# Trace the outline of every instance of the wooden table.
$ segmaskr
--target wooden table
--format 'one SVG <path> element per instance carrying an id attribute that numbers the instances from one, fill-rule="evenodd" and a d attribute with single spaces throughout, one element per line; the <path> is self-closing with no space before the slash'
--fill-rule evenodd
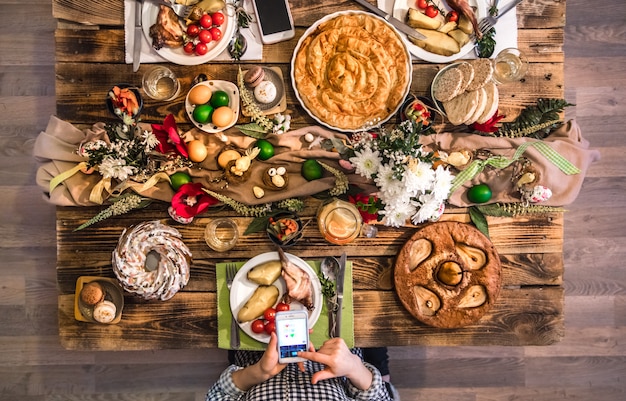
<path id="1" fill-rule="evenodd" d="M 437 329 L 422 325 L 403 309 L 393 289 L 393 264 L 396 253 L 416 228 L 379 227 L 379 236 L 373 239 L 361 238 L 342 248 L 324 242 L 314 224 L 307 226 L 303 239 L 289 251 L 305 259 L 318 259 L 327 255 L 338 255 L 345 250 L 353 262 L 355 341 L 357 346 L 430 345 L 546 345 L 559 341 L 564 332 L 563 309 L 563 213 L 513 218 L 489 218 L 491 238 L 500 254 L 503 268 L 503 289 L 495 307 L 476 324 L 460 329 Z M 75 284 L 78 277 L 87 275 L 112 277 L 111 254 L 123 229 L 139 222 L 155 219 L 171 223 L 166 211 L 167 204 L 157 203 L 146 209 L 104 222 L 76 233 L 71 230 L 98 212 L 99 208 L 78 208 L 58 207 L 57 212 L 57 277 L 59 293 L 59 330 L 63 346 L 69 349 L 98 350 L 134 350 L 217 347 L 215 263 L 227 260 L 242 260 L 275 249 L 264 234 L 243 235 L 232 251 L 222 254 L 211 251 L 203 241 L 203 230 L 209 219 L 219 214 L 234 217 L 243 231 L 251 219 L 236 216 L 231 210 L 212 211 L 197 217 L 191 225 L 176 225 L 194 256 L 190 281 L 183 291 L 167 302 L 145 302 L 127 294 L 122 322 L 116 325 L 106 326 L 78 322 L 74 319 L 73 308 Z M 82 127 L 110 119 L 103 100 L 110 85 L 122 82 L 139 83 L 142 74 L 151 65 L 142 65 L 138 73 L 133 73 L 131 65 L 124 64 L 123 1 L 53 0 L 53 12 L 59 23 L 56 32 L 56 89 L 58 117 Z M 519 48 L 527 54 L 531 63 L 528 74 L 523 81 L 503 87 L 500 94 L 501 111 L 511 117 L 540 97 L 564 98 L 563 46 L 565 2 L 554 0 L 523 2 L 518 8 Z M 340 10 L 360 9 L 354 2 L 346 1 L 321 3 L 302 0 L 291 0 L 292 13 L 297 27 L 296 37 L 289 41 L 265 47 L 263 61 L 248 63 L 279 66 L 287 78 L 292 50 L 305 29 L 324 15 Z M 180 76 L 183 89 L 180 96 L 172 102 L 157 102 L 146 99 L 142 121 L 159 123 L 167 113 L 173 113 L 182 128 L 190 127 L 181 104 L 194 76 L 202 72 L 213 78 L 236 81 L 237 63 L 217 62 L 196 66 L 168 65 Z M 411 92 L 426 96 L 432 78 L 443 65 L 415 61 Z M 287 84 L 287 99 L 293 127 L 312 126 L 314 122 L 299 106 L 291 86 Z M 443 220 L 470 221 L 465 209 L 446 211 Z M 316 209 L 316 202 L 310 199 L 302 216 L 312 216 Z"/>

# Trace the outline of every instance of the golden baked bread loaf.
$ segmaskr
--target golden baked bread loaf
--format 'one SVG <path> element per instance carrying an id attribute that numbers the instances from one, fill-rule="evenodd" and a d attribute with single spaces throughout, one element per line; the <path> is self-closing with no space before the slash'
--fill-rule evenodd
<path id="1" fill-rule="evenodd" d="M 300 99 L 311 114 L 327 125 L 342 130 L 355 130 L 378 120 L 386 120 L 402 103 L 410 85 L 411 79 L 411 68 L 410 56 L 404 43 L 394 29 L 381 19 L 364 13 L 337 13 L 339 14 L 320 24 L 301 40 L 294 56 L 292 73 L 295 87 Z"/>
<path id="2" fill-rule="evenodd" d="M 501 281 L 501 264 L 499 256 L 490 240 L 474 227 L 468 224 L 456 222 L 437 222 L 425 226 L 417 231 L 405 244 L 399 253 L 395 265 L 395 288 L 399 298 L 409 313 L 425 324 L 442 328 L 452 328 L 466 326 L 479 320 L 494 304 L 499 294 Z"/>

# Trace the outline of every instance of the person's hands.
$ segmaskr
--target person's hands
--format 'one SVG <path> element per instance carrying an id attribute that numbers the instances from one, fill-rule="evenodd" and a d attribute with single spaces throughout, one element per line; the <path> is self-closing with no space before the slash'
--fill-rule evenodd
<path id="1" fill-rule="evenodd" d="M 278 363 L 279 357 L 277 346 L 277 342 L 278 342 L 276 333 L 272 332 L 270 336 L 270 340 L 267 347 L 265 352 L 262 357 L 259 361 L 258 364 L 262 372 L 270 378 L 276 375 L 282 371 L 287 365 L 283 364 Z"/>
<path id="2" fill-rule="evenodd" d="M 271 333 L 270 340 L 265 352 L 258 362 L 243 369 L 233 372 L 232 379 L 237 388 L 246 391 L 252 387 L 267 380 L 281 372 L 287 365 L 278 363 L 277 337 L 275 333 Z"/>
<path id="3" fill-rule="evenodd" d="M 372 374 L 363 364 L 360 358 L 352 353 L 342 338 L 334 338 L 325 342 L 317 352 L 312 351 L 304 352 L 300 352 L 299 356 L 325 365 L 324 369 L 315 373 L 312 378 L 312 383 L 315 384 L 321 380 L 345 376 L 358 388 L 364 390 L 370 388 L 372 381 Z"/>

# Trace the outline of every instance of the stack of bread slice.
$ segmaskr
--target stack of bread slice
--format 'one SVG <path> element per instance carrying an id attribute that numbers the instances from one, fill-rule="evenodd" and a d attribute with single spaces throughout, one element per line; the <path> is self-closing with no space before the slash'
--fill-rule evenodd
<path id="1" fill-rule="evenodd" d="M 442 72 L 433 82 L 432 94 L 436 101 L 440 102 L 450 123 L 454 125 L 470 125 L 474 123 L 484 123 L 491 118 L 498 108 L 499 93 L 496 84 L 492 81 L 493 69 L 492 62 L 486 58 L 465 61 L 454 65 Z"/>

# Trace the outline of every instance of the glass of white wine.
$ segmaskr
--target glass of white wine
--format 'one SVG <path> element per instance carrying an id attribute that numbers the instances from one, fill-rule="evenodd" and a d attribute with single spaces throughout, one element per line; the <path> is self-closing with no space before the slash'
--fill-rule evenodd
<path id="1" fill-rule="evenodd" d="M 155 100 L 170 100 L 177 96 L 180 90 L 180 84 L 178 79 L 174 72 L 168 68 L 163 66 L 158 66 L 151 69 L 144 74 L 142 81 L 142 88 L 146 95 Z"/>
<path id="2" fill-rule="evenodd" d="M 528 62 L 525 56 L 519 49 L 513 48 L 507 48 L 498 53 L 498 54 L 494 60 L 494 72 L 493 77 L 496 82 L 501 84 L 518 81 L 523 78 L 526 74 L 528 66 Z"/>

